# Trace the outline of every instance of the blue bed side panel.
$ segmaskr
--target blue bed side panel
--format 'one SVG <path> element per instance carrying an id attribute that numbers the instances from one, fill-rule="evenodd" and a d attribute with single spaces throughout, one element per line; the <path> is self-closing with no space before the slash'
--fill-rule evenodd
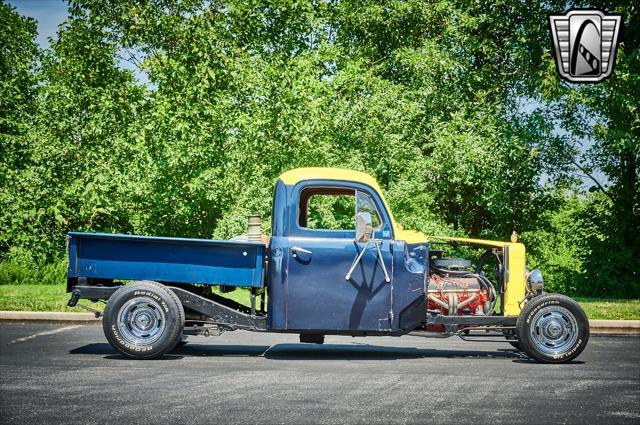
<path id="1" fill-rule="evenodd" d="M 222 241 L 198 239 L 155 237 L 111 234 L 70 232 L 68 277 L 79 277 L 130 280 L 151 280 L 165 282 L 259 287 L 263 286 L 263 268 L 266 245 L 262 243 L 238 241 Z"/>

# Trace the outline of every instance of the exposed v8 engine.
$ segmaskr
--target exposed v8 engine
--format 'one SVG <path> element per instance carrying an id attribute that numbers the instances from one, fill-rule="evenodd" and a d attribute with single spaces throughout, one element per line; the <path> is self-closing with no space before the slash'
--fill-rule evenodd
<path id="1" fill-rule="evenodd" d="M 455 258 L 438 258 L 430 260 L 430 271 L 427 301 L 429 310 L 438 311 L 444 315 L 486 315 L 491 313 L 497 297 L 492 283 L 483 275 L 469 271 L 472 263 L 468 260 Z"/>

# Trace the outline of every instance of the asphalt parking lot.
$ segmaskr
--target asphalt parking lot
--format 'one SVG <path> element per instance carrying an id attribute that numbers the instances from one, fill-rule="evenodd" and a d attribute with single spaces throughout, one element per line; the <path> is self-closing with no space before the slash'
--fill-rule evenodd
<path id="1" fill-rule="evenodd" d="M 235 332 L 212 338 L 192 338 L 190 344 L 159 360 L 139 361 L 121 358 L 107 343 L 100 326 L 0 323 L 0 415 L 2 423 L 93 424 L 112 423 L 187 424 L 254 423 L 337 424 L 444 423 L 640 423 L 640 337 L 593 337 L 584 353 L 574 363 L 562 365 L 534 364 L 503 342 L 487 343 L 408 337 L 349 338 L 329 336 L 323 346 L 297 343 L 297 336 Z"/>

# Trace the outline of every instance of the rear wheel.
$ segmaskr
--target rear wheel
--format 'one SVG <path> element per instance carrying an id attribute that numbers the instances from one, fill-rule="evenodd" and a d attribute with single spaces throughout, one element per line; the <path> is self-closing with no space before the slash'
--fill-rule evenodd
<path id="1" fill-rule="evenodd" d="M 546 363 L 561 363 L 570 361 L 578 356 L 586 347 L 589 337 L 589 325 L 587 316 L 579 305 L 574 301 L 566 296 L 554 294 L 548 294 L 533 298 L 526 304 L 517 320 L 517 336 L 522 350 L 535 360 Z"/>
<path id="2" fill-rule="evenodd" d="M 124 355 L 131 358 L 146 359 L 155 358 L 161 356 L 175 347 L 181 337 L 184 326 L 184 310 L 178 298 L 171 290 L 156 282 L 142 281 L 126 285 L 116 291 L 110 298 L 105 309 L 103 323 L 103 328 L 106 338 L 113 347 Z"/>

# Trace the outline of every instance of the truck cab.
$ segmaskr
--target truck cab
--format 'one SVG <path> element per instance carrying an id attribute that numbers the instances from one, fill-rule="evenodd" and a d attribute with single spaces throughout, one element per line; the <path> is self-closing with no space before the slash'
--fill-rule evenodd
<path id="1" fill-rule="evenodd" d="M 282 174 L 275 184 L 269 260 L 268 264 L 269 326 L 271 331 L 334 333 L 359 335 L 374 334 L 387 334 L 413 329 L 423 321 L 426 314 L 425 292 L 428 250 L 426 237 L 419 243 L 411 243 L 401 238 L 402 234 L 395 222 L 380 189 L 374 179 L 361 172 L 326 168 L 309 168 L 295 170 Z M 365 215 L 371 218 L 371 243 L 359 242 L 356 237 L 356 218 Z M 359 257 L 352 273 L 348 273 Z"/>

